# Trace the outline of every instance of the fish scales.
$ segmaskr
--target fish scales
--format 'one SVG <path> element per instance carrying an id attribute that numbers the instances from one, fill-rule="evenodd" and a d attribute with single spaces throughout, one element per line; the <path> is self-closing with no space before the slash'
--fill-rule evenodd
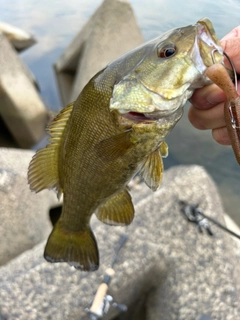
<path id="1" fill-rule="evenodd" d="M 211 62 L 211 51 L 215 49 L 215 60 L 220 63 L 223 59 L 222 51 L 210 21 L 206 17 L 193 25 L 171 30 L 159 37 L 129 52 L 111 63 L 93 77 L 84 88 L 75 102 L 66 107 L 56 118 L 50 126 L 50 143 L 46 148 L 39 150 L 30 163 L 28 176 L 31 189 L 38 192 L 45 188 L 55 188 L 59 197 L 63 193 L 63 210 L 48 239 L 44 255 L 49 262 L 66 262 L 78 269 L 86 271 L 95 271 L 99 265 L 99 257 L 96 239 L 90 227 L 90 219 L 94 212 L 101 222 L 111 225 L 128 225 L 134 219 L 134 208 L 126 185 L 137 172 L 153 191 L 158 189 L 162 180 L 163 166 L 162 157 L 167 157 L 168 149 L 165 139 L 182 115 L 184 105 L 195 89 L 211 82 L 204 72 Z"/>

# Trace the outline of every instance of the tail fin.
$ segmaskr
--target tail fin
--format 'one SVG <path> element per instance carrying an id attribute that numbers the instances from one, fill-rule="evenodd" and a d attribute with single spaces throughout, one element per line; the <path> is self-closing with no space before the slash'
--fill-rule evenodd
<path id="1" fill-rule="evenodd" d="M 94 271 L 98 269 L 99 265 L 99 257 L 97 244 L 93 233 L 89 227 L 86 231 L 73 232 L 66 229 L 61 225 L 61 221 L 58 221 L 49 237 L 45 248 L 44 255 L 45 259 L 50 262 L 66 262 L 77 269 L 84 271 Z"/>

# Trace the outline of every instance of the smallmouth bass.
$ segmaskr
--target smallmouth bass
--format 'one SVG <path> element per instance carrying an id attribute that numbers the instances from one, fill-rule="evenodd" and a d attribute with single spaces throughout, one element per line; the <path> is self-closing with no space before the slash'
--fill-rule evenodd
<path id="1" fill-rule="evenodd" d="M 95 271 L 99 265 L 99 255 L 96 241 L 90 226 L 90 219 L 93 213 L 103 222 L 110 225 L 129 225 L 134 217 L 134 210 L 127 184 L 136 173 L 140 174 L 147 185 L 153 190 L 157 190 L 161 182 L 163 169 L 162 157 L 167 156 L 168 150 L 165 139 L 182 115 L 184 105 L 195 89 L 211 83 L 204 71 L 213 64 L 211 53 L 215 49 L 215 61 L 220 64 L 223 60 L 223 53 L 210 21 L 205 18 L 192 25 L 171 30 L 159 37 L 127 53 L 111 63 L 93 77 L 84 88 L 75 102 L 63 109 L 52 123 L 49 129 L 50 137 L 48 145 L 36 153 L 29 166 L 28 178 L 31 190 L 38 192 L 46 188 L 55 188 L 59 196 L 63 193 L 63 208 L 61 216 L 52 231 L 45 248 L 44 257 L 51 262 L 66 262 L 78 269 L 86 271 Z"/>

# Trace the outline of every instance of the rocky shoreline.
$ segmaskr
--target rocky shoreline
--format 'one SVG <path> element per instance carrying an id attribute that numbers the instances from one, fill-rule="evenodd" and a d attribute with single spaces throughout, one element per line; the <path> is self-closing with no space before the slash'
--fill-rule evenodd
<path id="1" fill-rule="evenodd" d="M 199 204 L 206 214 L 224 223 L 224 212 L 216 186 L 203 168 L 198 166 L 179 166 L 171 168 L 164 173 L 163 185 L 155 194 L 142 183 L 135 182 L 130 185 L 135 207 L 135 217 L 133 223 L 127 228 L 106 226 L 93 217 L 91 223 L 99 245 L 101 262 L 100 269 L 93 273 L 86 273 L 76 270 L 65 263 L 51 264 L 45 261 L 43 257 L 44 246 L 51 227 L 49 216 L 49 209 L 59 204 L 53 191 L 45 191 L 35 195 L 29 189 L 27 183 L 27 165 L 34 152 L 9 149 L 0 149 L 2 167 L 0 183 L 2 222 L 0 236 L 1 247 L 0 288 L 0 319 L 87 319 L 88 315 L 84 311 L 93 297 L 106 269 L 111 263 L 118 245 L 121 234 L 126 233 L 128 239 L 114 268 L 116 273 L 110 286 L 109 292 L 117 302 L 126 304 L 130 310 L 121 316 L 121 319 L 139 319 L 136 313 L 139 307 L 138 300 L 145 306 L 145 319 L 152 320 L 157 318 L 166 319 L 195 319 L 204 314 L 214 319 L 236 319 L 240 316 L 239 299 L 239 269 L 240 247 L 237 241 L 227 234 L 213 226 L 214 237 L 198 232 L 196 226 L 183 219 L 180 209 L 179 200 L 192 204 Z M 111 308 L 105 319 L 115 319 L 118 314 L 117 309 Z"/>

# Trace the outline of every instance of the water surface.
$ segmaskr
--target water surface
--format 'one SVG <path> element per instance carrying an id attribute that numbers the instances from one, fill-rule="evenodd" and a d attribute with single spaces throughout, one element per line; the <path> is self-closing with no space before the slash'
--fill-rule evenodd
<path id="1" fill-rule="evenodd" d="M 54 63 L 76 34 L 82 27 L 100 4 L 102 0 L 54 0 L 50 1 L 44 0 L 40 1 L 28 0 L 0 0 L 0 20 L 11 23 L 32 33 L 38 41 L 36 45 L 20 55 L 33 72 L 37 79 L 41 89 L 42 96 L 47 106 L 57 112 L 62 107 L 60 101 L 52 67 Z M 214 179 L 218 187 L 224 203 L 225 210 L 240 224 L 240 201 L 239 197 L 240 191 L 240 169 L 233 155 L 231 148 L 218 145 L 211 137 L 211 132 L 202 132 L 193 128 L 187 119 L 187 107 L 185 107 L 185 115 L 177 125 L 167 140 L 170 150 L 170 155 L 165 161 L 165 168 L 178 164 L 198 164 L 204 166 Z M 219 39 L 240 24 L 240 0 L 221 0 L 217 1 L 203 0 L 194 1 L 178 0 L 130 0 L 140 28 L 146 41 L 172 28 L 195 23 L 199 19 L 206 16 L 212 21 Z"/>

